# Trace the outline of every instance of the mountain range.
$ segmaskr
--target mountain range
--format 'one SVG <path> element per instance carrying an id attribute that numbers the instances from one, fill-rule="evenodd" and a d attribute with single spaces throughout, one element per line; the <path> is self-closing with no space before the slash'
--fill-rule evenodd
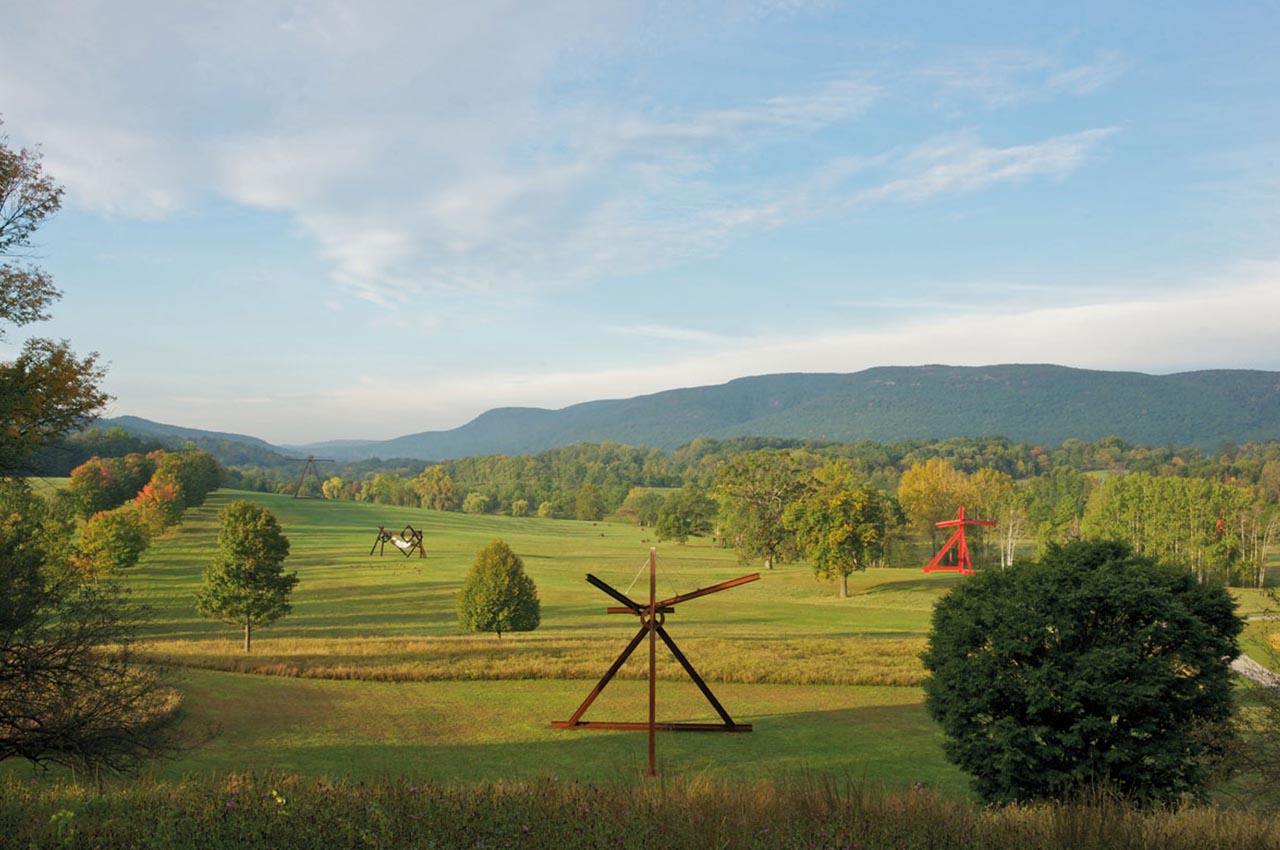
<path id="1" fill-rule="evenodd" d="M 748 435 L 852 442 L 999 435 L 1021 442 L 1055 445 L 1070 437 L 1091 440 L 1116 435 L 1131 443 L 1190 445 L 1212 450 L 1223 443 L 1280 438 L 1280 371 L 1210 370 L 1163 375 L 1078 369 L 1046 364 L 1008 364 L 981 367 L 927 366 L 875 368 L 848 374 L 798 373 L 745 377 L 719 385 L 670 390 L 631 398 L 593 401 L 556 410 L 508 407 L 492 409 L 456 429 L 417 433 L 383 441 L 348 440 L 276 447 L 254 437 L 160 424 L 130 416 L 101 420 L 97 427 L 119 426 L 132 433 L 172 439 L 220 439 L 348 461 L 377 457 L 440 460 L 483 454 L 524 454 L 576 443 L 610 441 L 670 450 L 700 437 L 721 438 Z"/>

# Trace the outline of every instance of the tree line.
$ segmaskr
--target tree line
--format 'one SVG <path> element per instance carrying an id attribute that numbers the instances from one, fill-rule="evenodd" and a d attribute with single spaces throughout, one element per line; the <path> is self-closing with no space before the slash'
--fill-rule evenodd
<path id="1" fill-rule="evenodd" d="M 587 520 L 615 519 L 653 528 L 657 539 L 683 542 L 691 536 L 709 535 L 768 568 L 806 552 L 782 517 L 798 502 L 831 484 L 822 477 L 838 477 L 850 492 L 869 487 L 885 499 L 880 543 L 862 559 L 869 563 L 926 561 L 941 543 L 935 523 L 953 518 L 961 505 L 970 516 L 997 521 L 997 528 L 973 536 L 971 548 L 977 565 L 1008 567 L 1015 558 L 1041 554 L 1047 546 L 1084 538 L 1117 539 L 1196 571 L 1200 577 L 1258 586 L 1263 581 L 1266 558 L 1280 534 L 1280 441 L 1229 447 L 1213 458 L 1192 450 L 1132 446 L 1114 437 L 1092 443 L 1072 439 L 1050 450 L 993 438 L 919 442 L 842 444 L 745 438 L 728 441 L 699 440 L 671 453 L 614 443 L 582 444 L 527 456 L 480 456 L 428 465 L 416 472 L 383 469 L 352 480 L 340 474 L 311 484 L 313 496 L 471 513 Z"/>

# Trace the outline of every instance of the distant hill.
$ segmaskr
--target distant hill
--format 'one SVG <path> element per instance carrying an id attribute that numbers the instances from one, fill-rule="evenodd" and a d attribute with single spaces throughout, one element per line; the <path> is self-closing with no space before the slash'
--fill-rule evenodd
<path id="1" fill-rule="evenodd" d="M 698 437 L 723 438 L 750 435 L 849 442 L 1001 435 L 1013 440 L 1055 445 L 1069 438 L 1093 440 L 1113 434 L 1133 443 L 1191 445 L 1212 449 L 1223 443 L 1280 437 L 1280 373 L 1246 370 L 1212 370 L 1156 376 L 1139 373 L 1084 370 L 1051 365 L 881 367 L 850 374 L 781 374 L 742 378 L 720 385 L 666 391 L 628 399 L 592 401 L 556 410 L 498 407 L 455 429 L 420 433 L 380 442 L 339 441 L 288 448 L 342 460 L 397 457 L 439 460 L 490 453 L 521 454 L 582 442 L 614 441 L 671 450 Z"/>
<path id="2" fill-rule="evenodd" d="M 283 451 L 279 448 L 259 438 L 240 434 L 205 430 L 164 424 L 138 417 L 127 415 L 97 420 L 92 426 L 103 430 L 113 427 L 118 427 L 132 434 L 160 438 L 171 443 L 177 441 L 190 440 L 194 441 L 213 440 L 242 443 L 273 451 Z"/>

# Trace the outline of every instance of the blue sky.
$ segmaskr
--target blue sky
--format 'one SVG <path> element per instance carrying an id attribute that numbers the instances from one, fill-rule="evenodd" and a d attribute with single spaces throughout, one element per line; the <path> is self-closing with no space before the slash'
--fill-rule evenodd
<path id="1" fill-rule="evenodd" d="M 111 412 L 295 443 L 334 438 L 379 438 L 457 426 L 495 405 L 551 407 L 783 371 L 849 372 L 884 364 L 1037 362 L 1160 373 L 1205 368 L 1280 368 L 1280 8 L 1275 2 L 1228 4 L 665 2 L 48 2 L 12 6 L 0 31 L 0 110 L 11 145 L 41 144 L 47 169 L 67 188 L 63 211 L 39 232 L 38 256 L 66 294 L 39 334 L 66 338 L 110 363 Z"/>

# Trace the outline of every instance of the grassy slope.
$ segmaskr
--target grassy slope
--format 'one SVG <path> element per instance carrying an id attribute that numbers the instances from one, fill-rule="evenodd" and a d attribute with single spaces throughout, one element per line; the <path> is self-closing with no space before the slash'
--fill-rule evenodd
<path id="1" fill-rule="evenodd" d="M 151 549 L 128 579 L 135 597 L 152 607 L 151 652 L 177 668 L 185 700 L 186 728 L 197 737 L 212 729 L 215 737 L 176 761 L 155 766 L 161 776 L 273 766 L 313 774 L 408 774 L 444 780 L 560 775 L 576 778 L 633 777 L 644 765 L 643 735 L 552 731 L 549 722 L 567 717 L 637 627 L 632 617 L 604 615 L 609 600 L 582 579 L 588 571 L 625 590 L 647 560 L 649 530 L 620 525 L 463 515 L 253 494 L 278 516 L 293 547 L 288 564 L 301 578 L 289 617 L 255 635 L 255 652 L 244 656 L 234 627 L 197 618 L 191 602 L 216 538 L 216 511 L 242 493 L 220 491 Z M 942 759 L 939 736 L 920 705 L 918 654 L 932 602 L 954 577 L 923 578 L 916 569 L 880 571 L 854 579 L 852 599 L 842 602 L 801 565 L 768 572 L 756 583 L 681 605 L 667 627 L 737 719 L 755 724 L 753 735 L 662 735 L 659 756 L 668 771 L 735 777 L 810 771 L 858 776 L 899 786 L 922 780 L 959 792 L 966 781 Z M 524 560 L 543 600 L 543 626 L 534 633 L 504 637 L 461 634 L 456 626 L 453 595 L 477 550 L 496 536 L 506 540 Z M 659 545 L 659 594 L 674 595 L 747 573 L 731 553 L 696 540 L 688 546 Z M 640 720 L 645 715 L 641 651 L 597 703 L 588 718 Z M 667 661 L 658 703 L 662 718 L 714 720 L 711 710 L 674 665 Z M 368 555 L 379 524 L 398 530 L 408 522 L 426 531 L 428 558 Z M 723 684 L 737 681 L 868 683 L 861 687 Z M 247 664 L 285 677 L 223 672 Z M 410 681 L 341 681 L 297 676 L 402 679 Z M 643 576 L 632 595 L 647 591 Z"/>
<path id="2" fill-rule="evenodd" d="M 196 617 L 192 599 L 214 546 L 217 510 L 242 493 L 220 491 L 151 549 L 128 577 L 135 596 L 154 608 L 150 651 L 176 668 L 185 699 L 185 727 L 195 739 L 216 732 L 204 745 L 153 769 L 161 776 L 275 767 L 316 775 L 405 775 L 446 781 L 557 776 L 581 779 L 630 778 L 644 767 L 643 735 L 552 731 L 549 722 L 568 717 L 636 628 L 633 618 L 602 613 L 609 600 L 582 579 L 588 571 L 625 590 L 646 562 L 650 531 L 621 525 L 473 516 L 252 494 L 278 516 L 293 545 L 288 567 L 301 575 L 292 615 L 256 635 L 253 655 L 242 654 L 235 628 Z M 920 705 L 918 658 L 933 602 L 959 579 L 952 575 L 923 576 L 916 567 L 873 571 L 853 577 L 850 600 L 838 600 L 833 585 L 817 583 L 803 565 L 767 572 L 761 581 L 682 605 L 668 620 L 669 630 L 738 720 L 756 725 L 750 736 L 662 734 L 658 753 L 667 773 L 738 778 L 806 771 L 852 776 L 899 787 L 921 780 L 958 794 L 967 783 L 942 757 L 940 736 Z M 524 560 L 543 599 L 543 625 L 537 632 L 503 638 L 459 633 L 452 598 L 476 551 L 495 536 L 504 538 Z M 732 553 L 696 540 L 688 546 L 659 545 L 660 595 L 673 595 L 750 572 L 737 564 Z M 644 719 L 643 661 L 636 656 L 593 708 L 587 719 Z M 659 694 L 660 718 L 714 720 L 713 713 L 676 667 L 667 661 Z M 405 559 L 389 546 L 385 556 L 368 555 L 379 524 L 398 530 L 408 522 L 426 531 L 428 558 Z M 236 669 L 286 674 L 282 676 L 242 675 Z M 632 595 L 645 593 L 643 577 Z"/>

